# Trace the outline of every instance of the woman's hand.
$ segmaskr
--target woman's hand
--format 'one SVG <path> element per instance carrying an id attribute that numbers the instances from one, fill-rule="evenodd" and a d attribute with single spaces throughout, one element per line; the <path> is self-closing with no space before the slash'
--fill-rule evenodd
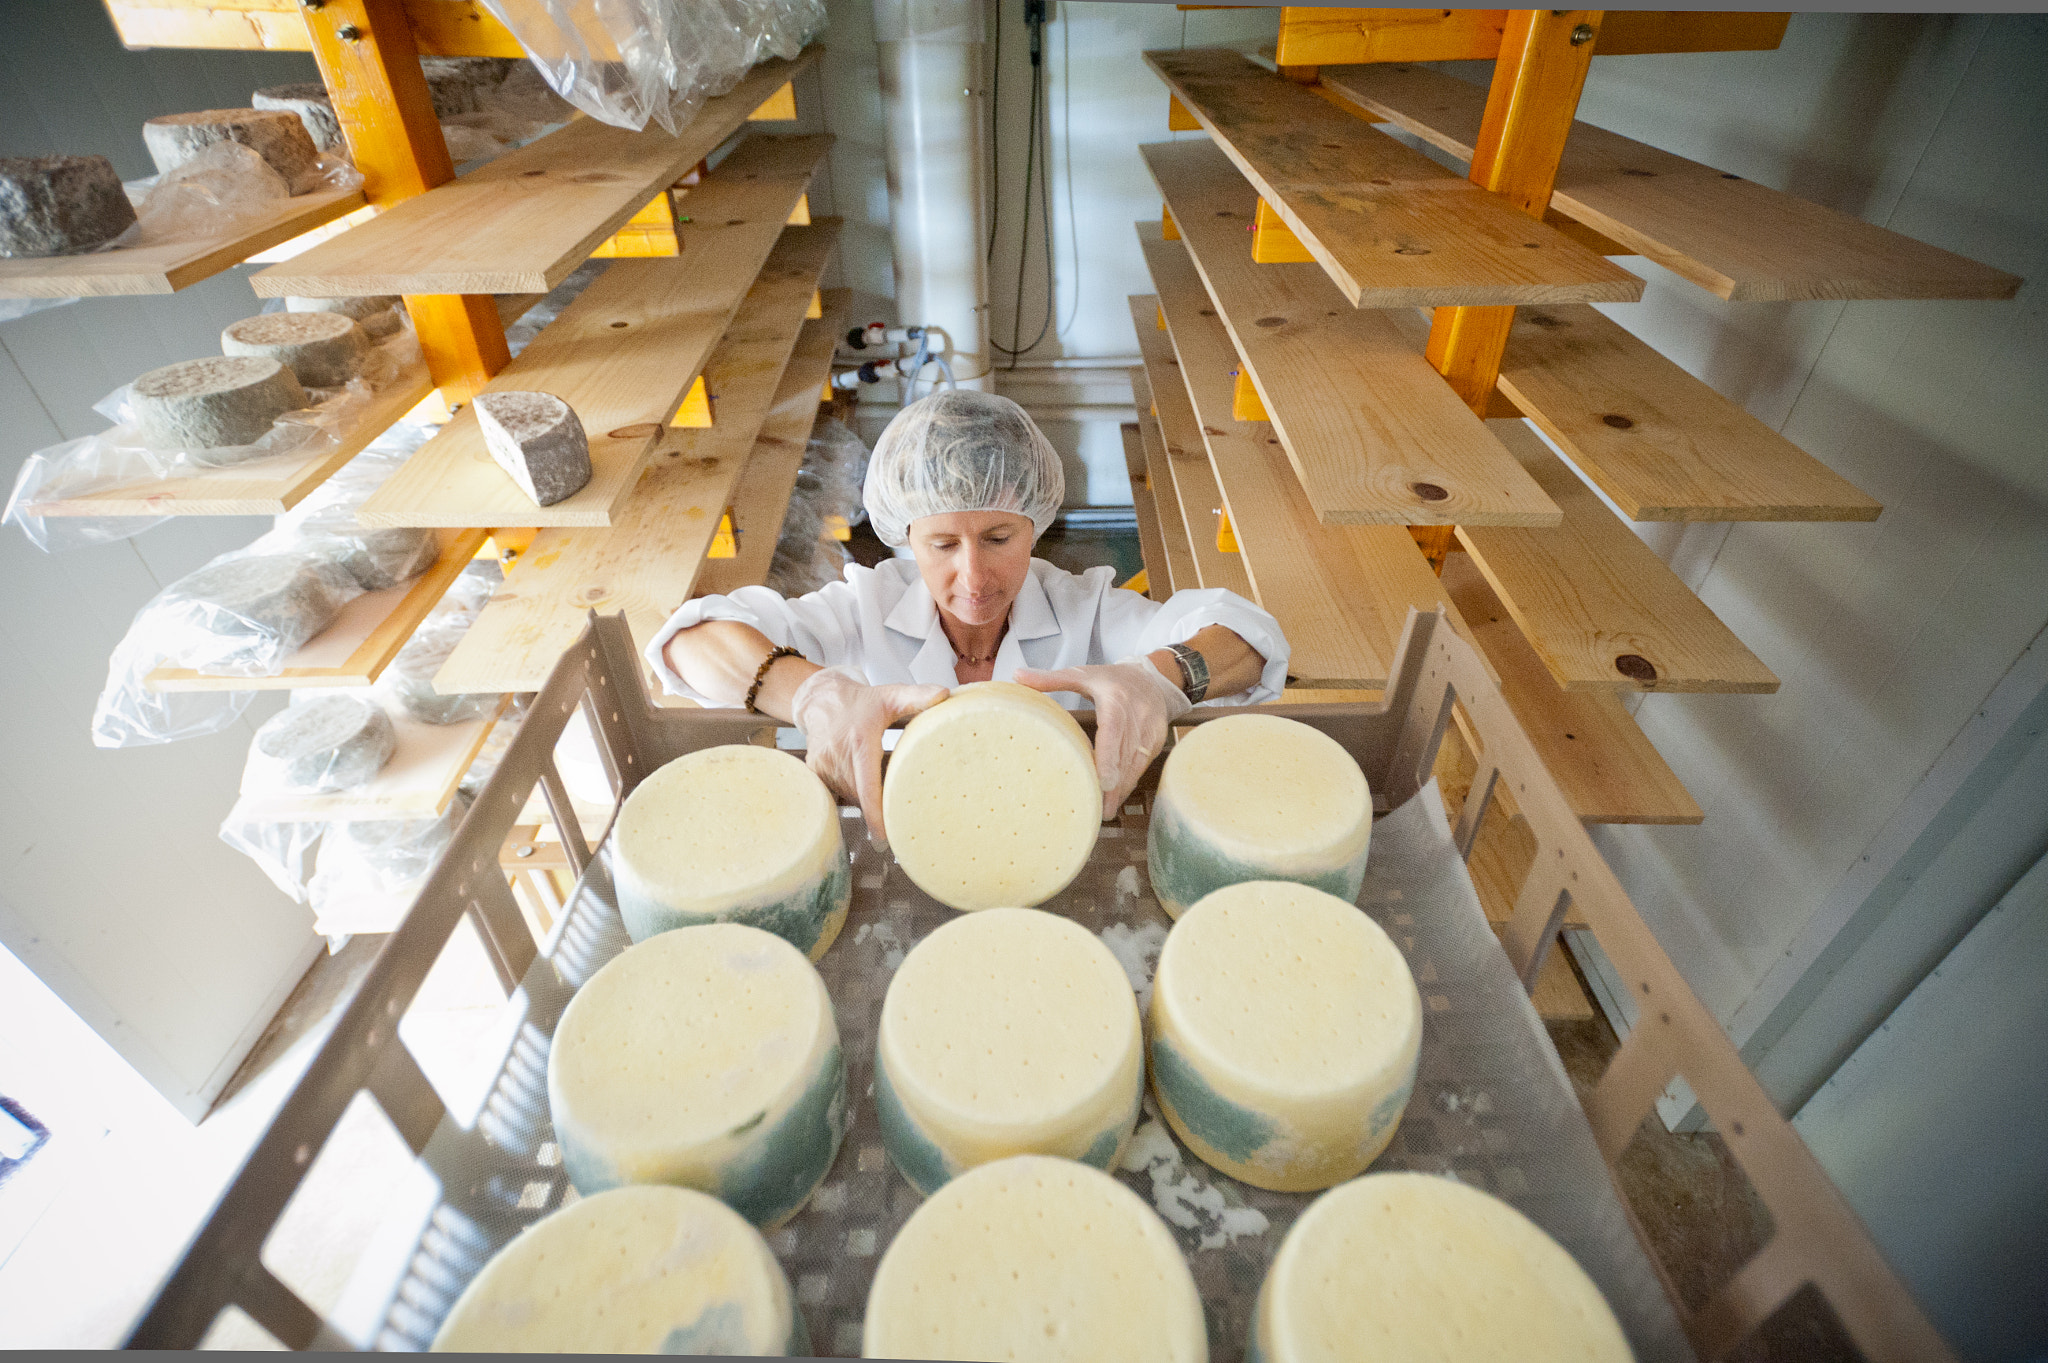
<path id="1" fill-rule="evenodd" d="M 1019 669 L 1013 676 L 1017 683 L 1043 692 L 1074 691 L 1092 700 L 1097 716 L 1095 754 L 1104 801 L 1102 819 L 1112 819 L 1153 758 L 1163 749 L 1171 723 L 1193 707 L 1184 694 L 1146 659 L 1132 658 L 1113 663 L 1046 671 Z"/>
<path id="2" fill-rule="evenodd" d="M 882 815 L 882 734 L 896 721 L 919 713 L 950 695 L 944 686 L 899 684 L 871 686 L 847 669 L 835 667 L 814 672 L 796 691 L 790 703 L 791 721 L 804 733 L 808 750 L 807 765 L 842 799 L 853 799 L 863 811 L 871 840 L 879 849 L 888 846 Z"/>

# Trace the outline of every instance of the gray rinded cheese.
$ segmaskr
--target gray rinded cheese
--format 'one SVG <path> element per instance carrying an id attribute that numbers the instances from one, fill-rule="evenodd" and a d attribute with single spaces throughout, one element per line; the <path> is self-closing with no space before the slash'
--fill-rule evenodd
<path id="1" fill-rule="evenodd" d="M 414 527 L 366 528 L 340 528 L 323 531 L 317 522 L 308 522 L 307 531 L 332 534 L 331 555 L 349 571 L 366 591 L 382 590 L 408 582 L 421 575 L 437 561 L 440 553 L 440 538 L 431 530 Z"/>
<path id="2" fill-rule="evenodd" d="M 198 450 L 251 445 L 268 433 L 279 415 L 309 406 L 309 399 L 294 373 L 274 359 L 251 356 L 227 356 L 177 362 L 142 375 L 130 385 L 130 405 L 144 439 L 156 448 Z"/>
<path id="3" fill-rule="evenodd" d="M 542 392 L 509 391 L 480 393 L 472 401 L 491 456 L 539 506 L 549 506 L 568 498 L 587 484 L 592 474 L 587 437 L 572 407 L 556 396 Z"/>
<path id="4" fill-rule="evenodd" d="M 289 706 L 259 728 L 255 744 L 260 754 L 283 764 L 283 782 L 289 789 L 306 792 L 330 792 L 354 788 L 373 779 L 396 751 L 396 730 L 379 704 L 356 697 L 335 695 Z"/>
<path id="5" fill-rule="evenodd" d="M 1510 1359 L 1523 1363 L 1629 1363 L 1633 1356 L 1619 1325 L 1597 1286 L 1561 1246 L 1514 1207 L 1451 1177 L 1393 1171 L 1356 1179 L 1319 1196 L 1290 1228 L 1270 1266 L 1255 1308 L 1247 1356 L 1268 1363 L 1347 1363 L 1361 1357 L 1465 1363 Z"/>
<path id="6" fill-rule="evenodd" d="M 368 337 L 375 341 L 393 335 L 403 325 L 399 310 L 402 300 L 398 295 L 327 298 L 287 297 L 285 301 L 286 311 L 294 313 L 335 312 L 356 320 Z"/>
<path id="7" fill-rule="evenodd" d="M 103 156 L 0 157 L 0 257 L 43 257 L 83 253 L 112 240 L 136 222 L 136 214 L 111 163 Z"/>
<path id="8" fill-rule="evenodd" d="M 339 312 L 286 312 L 262 314 L 230 324 L 222 333 L 221 343 L 224 355 L 271 358 L 286 366 L 306 387 L 329 388 L 343 386 L 358 373 L 369 351 L 369 339 L 353 319 Z"/>
<path id="9" fill-rule="evenodd" d="M 228 558 L 208 565 L 166 587 L 153 608 L 172 612 L 206 636 L 174 651 L 177 666 L 202 666 L 221 673 L 247 675 L 248 663 L 288 656 L 326 628 L 360 589 L 343 567 L 324 559 L 298 554 L 262 554 Z"/>
<path id="10" fill-rule="evenodd" d="M 582 1198 L 533 1223 L 496 1254 L 457 1299 L 432 1343 L 433 1350 L 465 1353 L 646 1354 L 810 1357 L 809 1336 L 785 1275 L 760 1233 L 726 1207 L 701 1193 L 671 1187 L 629 1187 Z"/>
<path id="11" fill-rule="evenodd" d="M 319 82 L 302 82 L 261 89 L 253 93 L 252 104 L 256 109 L 288 112 L 299 118 L 317 149 L 321 151 L 346 150 L 341 130 L 326 86 Z"/>
<path id="12" fill-rule="evenodd" d="M 315 170 L 318 152 L 310 135 L 296 114 L 284 111 L 248 108 L 208 110 L 161 116 L 147 120 L 142 127 L 145 144 L 160 173 L 171 171 L 199 156 L 208 146 L 230 140 L 253 150 L 294 189 Z"/>

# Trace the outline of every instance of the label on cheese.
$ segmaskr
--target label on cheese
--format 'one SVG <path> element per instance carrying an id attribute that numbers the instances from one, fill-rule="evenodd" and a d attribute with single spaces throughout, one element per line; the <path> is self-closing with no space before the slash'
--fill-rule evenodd
<path id="1" fill-rule="evenodd" d="M 700 1189 L 721 1199 L 756 1225 L 775 1226 L 796 1212 L 827 1173 L 845 1130 L 846 1077 L 836 1021 L 823 981 L 801 953 L 777 936 L 738 924 L 713 924 L 665 932 L 622 953 L 587 980 L 563 1012 L 548 1061 L 548 1090 L 554 1126 L 572 1183 L 585 1194 L 626 1184 L 663 1183 Z"/>
<path id="2" fill-rule="evenodd" d="M 851 895 L 851 876 L 836 803 L 825 786 L 797 757 L 749 744 L 702 749 L 669 762 L 642 781 L 621 807 L 611 841 L 619 909 L 629 934 L 638 943 L 675 928 L 721 921 L 740 922 L 775 933 L 815 959 L 822 958 L 843 925 Z"/>
<path id="3" fill-rule="evenodd" d="M 928 1195 L 965 1169 L 1021 1153 L 1056 1154 L 1105 1169 L 1114 1166 L 1136 1123 L 1143 1090 L 1143 1032 L 1131 985 L 1115 957 L 1091 932 L 1064 918 L 1032 909 L 997 908 L 950 921 L 911 950 L 890 981 L 878 1027 L 875 1096 L 885 1143 L 907 1180 Z"/>
<path id="4" fill-rule="evenodd" d="M 723 1204 L 698 1192 L 666 1187 L 620 1188 L 579 1200 L 528 1227 L 493 1258 L 457 1300 L 432 1344 L 436 1352 L 652 1353 L 741 1356 L 810 1356 L 807 1331 L 784 1274 L 759 1232 Z"/>
<path id="5" fill-rule="evenodd" d="M 1224 1173 L 1262 1188 L 1293 1192 L 1324 1188 L 1358 1175 L 1390 1142 L 1413 1087 L 1423 1026 L 1420 996 L 1405 959 L 1380 927 L 1350 903 L 1293 882 L 1248 882 L 1207 895 L 1174 925 L 1161 952 L 1151 1000 L 1151 1081 L 1165 1118 L 1196 1155 Z"/>
<path id="6" fill-rule="evenodd" d="M 1170 916 L 1176 916 L 1213 890 L 1251 880 L 1292 880 L 1354 902 L 1363 882 L 1372 818 L 1371 794 L 1359 765 L 1339 743 L 1313 727 L 1276 715 L 1238 715 L 1200 724 L 1175 744 L 1163 765 L 1148 832 L 1148 866 L 1154 894 Z"/>
<path id="7" fill-rule="evenodd" d="M 910 720 L 884 773 L 883 815 L 893 853 L 911 879 L 936 900 L 958 910 L 1035 906 L 1063 890 L 1084 866 L 1100 828 L 1102 795 L 1092 749 L 1078 723 L 1050 697 L 1009 681 L 964 685 L 945 701 Z"/>
<path id="8" fill-rule="evenodd" d="M 1121 1363 L 1206 1363 L 1208 1352 L 1203 1312 L 1191 1273 L 1165 1223 L 1131 1191 L 1108 1175 L 1072 1161 L 1033 1155 L 1002 1160 L 964 1173 L 922 1204 L 891 1243 L 877 1269 L 865 1312 L 863 1353 L 866 1358 L 1003 1359 L 1024 1363 L 1065 1363 L 1083 1358 Z"/>
<path id="9" fill-rule="evenodd" d="M 1360 1340 L 1372 1340 L 1372 1358 L 1482 1363 L 1505 1359 L 1531 1363 L 1628 1363 L 1633 1354 L 1600 1291 L 1567 1252 L 1531 1221 L 1504 1202 L 1448 1178 L 1412 1173 L 1385 1173 L 1357 1179 L 1320 1196 L 1289 1230 L 1269 1269 L 1255 1312 L 1247 1363 L 1347 1363 L 1360 1357 Z"/>

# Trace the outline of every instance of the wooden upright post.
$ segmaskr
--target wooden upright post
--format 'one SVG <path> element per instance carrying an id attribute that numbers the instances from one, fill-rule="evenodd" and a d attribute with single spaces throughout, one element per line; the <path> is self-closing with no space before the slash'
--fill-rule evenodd
<path id="1" fill-rule="evenodd" d="M 302 10 L 314 53 L 355 164 L 365 177 L 365 193 L 372 205 L 388 204 L 412 197 L 454 179 L 454 169 L 434 111 L 403 0 L 328 0 Z M 449 405 L 465 403 L 511 359 L 493 297 L 486 295 L 410 296 L 406 299 L 432 378 Z"/>

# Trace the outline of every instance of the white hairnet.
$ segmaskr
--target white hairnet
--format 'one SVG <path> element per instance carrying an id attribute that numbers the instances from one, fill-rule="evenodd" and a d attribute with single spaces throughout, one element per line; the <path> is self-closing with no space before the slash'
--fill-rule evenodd
<path id="1" fill-rule="evenodd" d="M 904 407 L 883 431 L 872 454 L 865 481 L 864 502 L 877 535 L 888 546 L 907 544 L 910 524 L 923 516 L 970 511 L 1006 511 L 1032 519 L 1035 537 L 1049 528 L 1065 497 L 1061 459 L 1029 416 L 1015 402 L 995 394 L 958 389 L 938 392 Z"/>

